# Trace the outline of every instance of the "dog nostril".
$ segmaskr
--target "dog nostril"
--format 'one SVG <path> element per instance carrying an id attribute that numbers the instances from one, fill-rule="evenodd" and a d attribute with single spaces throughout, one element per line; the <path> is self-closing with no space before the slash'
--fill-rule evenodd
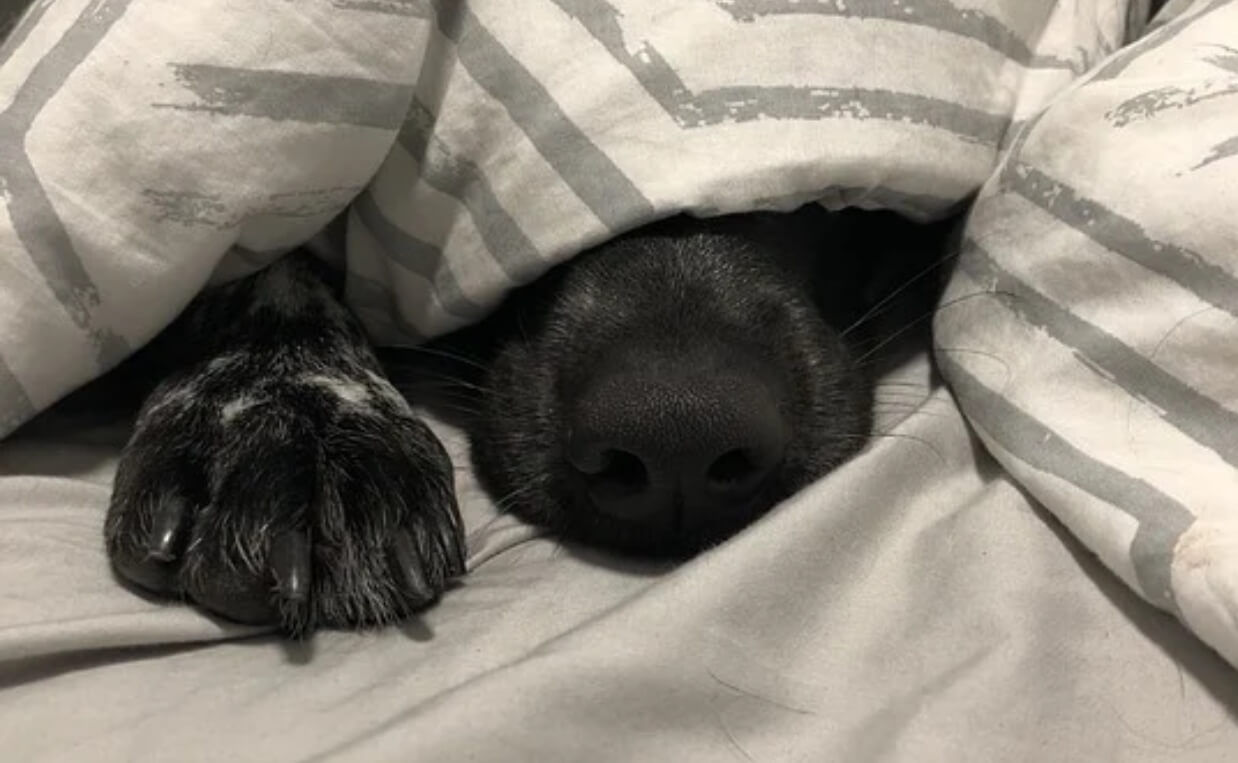
<path id="1" fill-rule="evenodd" d="M 626 451 L 615 449 L 607 449 L 601 454 L 600 467 L 596 471 L 586 474 L 594 488 L 603 488 L 624 493 L 634 493 L 644 490 L 650 480 L 646 467 L 639 457 Z"/>
<path id="2" fill-rule="evenodd" d="M 583 484 L 595 506 L 603 513 L 622 520 L 638 520 L 668 509 L 667 503 L 671 497 L 671 491 L 655 489 L 649 468 L 641 457 L 632 452 L 617 448 L 582 448 L 569 461 L 583 480 Z"/>
<path id="3" fill-rule="evenodd" d="M 748 454 L 742 449 L 733 449 L 725 453 L 713 461 L 709 466 L 706 473 L 706 478 L 710 486 L 724 489 L 744 486 L 760 475 L 760 471 Z"/>

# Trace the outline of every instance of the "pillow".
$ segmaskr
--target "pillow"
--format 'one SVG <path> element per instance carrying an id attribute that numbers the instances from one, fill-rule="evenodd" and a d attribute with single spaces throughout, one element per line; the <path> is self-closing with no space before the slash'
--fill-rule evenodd
<path id="1" fill-rule="evenodd" d="M 1201 0 L 1171 5 L 1176 14 L 1142 40 L 1107 60 L 1027 125 L 972 209 L 956 274 L 935 321 L 939 363 L 963 410 L 999 461 L 1112 569 L 1147 600 L 1178 617 L 1233 664 L 1238 662 L 1238 303 L 1238 1 Z"/>
<path id="2" fill-rule="evenodd" d="M 970 197 L 991 172 L 1013 126 L 1035 115 L 1047 99 L 1115 48 L 1148 3 L 1119 0 L 848 0 L 473 0 L 177 0 L 39 0 L 0 52 L 0 168 L 4 184 L 0 222 L 0 436 L 151 339 L 209 280 L 249 272 L 306 240 L 348 205 L 338 237 L 317 242 L 318 251 L 347 263 L 349 298 L 378 342 L 413 343 L 479 318 L 510 289 L 581 249 L 631 227 L 684 209 L 702 215 L 752 209 L 789 209 L 804 202 L 893 208 L 922 217 L 938 216 Z"/>

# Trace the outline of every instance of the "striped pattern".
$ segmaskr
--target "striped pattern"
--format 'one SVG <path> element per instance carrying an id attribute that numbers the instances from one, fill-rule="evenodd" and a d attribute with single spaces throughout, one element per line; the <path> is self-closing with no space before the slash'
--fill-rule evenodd
<path id="1" fill-rule="evenodd" d="M 813 200 L 831 206 L 889 207 L 921 218 L 940 215 L 974 192 L 992 171 L 1012 126 L 1034 116 L 1046 100 L 1120 45 L 1135 5 L 1107 0 L 1067 3 L 1002 0 L 967 4 L 943 0 L 695 0 L 672 4 L 633 0 L 443 1 L 430 3 L 428 53 L 418 76 L 411 111 L 388 160 L 353 212 L 349 241 L 352 300 L 373 334 L 385 343 L 414 342 L 473 321 L 511 288 L 582 248 L 652 219 L 684 210 L 706 215 L 758 208 L 788 209 Z"/>
<path id="2" fill-rule="evenodd" d="M 1238 197 L 1238 1 L 1175 3 L 1147 37 L 1114 56 L 1060 97 L 1022 132 L 974 206 L 959 266 L 935 325 L 939 359 L 961 407 L 999 461 L 1146 600 L 1176 615 L 1228 659 L 1238 665 L 1238 402 Z"/>
<path id="3" fill-rule="evenodd" d="M 798 206 L 814 199 L 830 206 L 887 207 L 928 218 L 954 208 L 987 178 L 1010 131 L 1097 59 L 1120 45 L 1128 18 L 1118 0 L 954 2 L 950 0 L 692 0 L 669 5 L 643 0 L 263 0 L 186 0 L 173 8 L 156 0 L 38 0 L 0 53 L 0 169 L 6 190 L 0 239 L 6 268 L 19 275 L 0 284 L 0 381 L 12 391 L 0 408 L 0 434 L 116 362 L 157 332 L 208 281 L 257 269 L 348 209 L 343 239 L 350 300 L 378 341 L 409 344 L 479 319 L 510 289 L 588 245 L 682 208 L 702 214 Z"/>
<path id="4" fill-rule="evenodd" d="M 829 206 L 887 207 L 924 217 L 937 216 L 974 192 L 991 172 L 1011 130 L 1120 42 L 1138 7 L 1115 0 L 989 0 L 694 0 L 670 5 L 639 0 L 259 0 L 185 0 L 38 0 L 0 52 L 0 173 L 5 189 L 0 244 L 9 278 L 0 283 L 0 386 L 0 434 L 118 361 L 157 332 L 205 283 L 259 268 L 348 209 L 343 240 L 350 299 L 378 341 L 414 343 L 480 318 L 511 288 L 592 243 L 678 210 L 709 214 L 756 208 L 787 209 L 815 199 Z"/>
<path id="5" fill-rule="evenodd" d="M 157 0 L 37 0 L 0 51 L 0 436 L 75 387 L 116 364 L 170 321 L 215 272 L 246 272 L 229 265 L 239 261 L 251 270 L 310 237 L 344 209 L 374 176 L 405 120 L 427 34 L 424 4 L 401 2 L 352 3 L 312 0 L 237 3 L 230 0 L 191 0 L 171 6 Z"/>
<path id="6" fill-rule="evenodd" d="M 1238 663 L 1238 520 L 1229 504 L 1238 484 L 1237 426 L 1238 212 L 1232 186 L 1238 151 L 1238 0 L 1174 0 L 1141 40 L 1148 0 L 393 0 L 68 0 L 38 0 L 0 55 L 0 435 L 150 339 L 206 283 L 257 269 L 337 221 L 314 245 L 347 266 L 347 296 L 379 342 L 412 343 L 479 319 L 510 289 L 595 242 L 678 210 L 707 214 L 803 205 L 887 207 L 924 218 L 942 215 L 984 187 L 936 334 L 942 368 L 984 441 L 1012 471 L 1125 581 Z"/>

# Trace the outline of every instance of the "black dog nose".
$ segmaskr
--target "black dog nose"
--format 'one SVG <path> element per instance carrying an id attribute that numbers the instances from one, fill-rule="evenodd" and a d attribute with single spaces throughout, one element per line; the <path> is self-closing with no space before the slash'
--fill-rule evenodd
<path id="1" fill-rule="evenodd" d="M 599 511 L 621 520 L 662 522 L 687 532 L 743 507 L 755 498 L 782 461 L 789 434 L 772 385 L 754 371 L 734 370 L 706 373 L 677 373 L 654 367 L 646 370 L 599 371 L 575 401 L 569 414 L 568 460 L 583 476 L 592 502 Z"/>

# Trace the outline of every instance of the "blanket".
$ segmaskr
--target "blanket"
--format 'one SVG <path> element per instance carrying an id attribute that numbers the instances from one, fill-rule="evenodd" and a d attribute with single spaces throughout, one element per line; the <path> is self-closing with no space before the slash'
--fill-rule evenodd
<path id="1" fill-rule="evenodd" d="M 1177 3 L 1180 15 L 1110 59 L 1061 95 L 1022 131 L 973 208 L 956 274 L 937 317 L 938 360 L 962 407 L 991 451 L 1032 494 L 1049 506 L 1117 574 L 1150 602 L 1176 615 L 1238 665 L 1238 511 L 1233 500 L 1238 479 L 1238 184 L 1238 2 Z"/>
<path id="2" fill-rule="evenodd" d="M 643 0 L 264 0 L 40 0 L 0 51 L 0 433 L 9 431 L 150 339 L 207 283 L 252 272 L 305 242 L 346 269 L 348 300 L 380 344 L 414 343 L 479 319 L 511 289 L 593 243 L 667 214 L 794 208 L 802 203 L 894 209 L 927 220 L 958 208 L 982 187 L 959 270 L 936 324 L 939 362 L 964 411 L 1001 461 L 1136 591 L 1175 614 L 1232 662 L 1237 662 L 1238 543 L 1225 521 L 1224 497 L 1234 478 L 1227 450 L 1226 325 L 1232 197 L 1218 181 L 1235 136 L 1225 128 L 1238 3 L 1228 0 L 1171 3 L 1157 28 L 1137 42 L 1149 4 L 1119 0 L 693 0 L 672 4 Z"/>

